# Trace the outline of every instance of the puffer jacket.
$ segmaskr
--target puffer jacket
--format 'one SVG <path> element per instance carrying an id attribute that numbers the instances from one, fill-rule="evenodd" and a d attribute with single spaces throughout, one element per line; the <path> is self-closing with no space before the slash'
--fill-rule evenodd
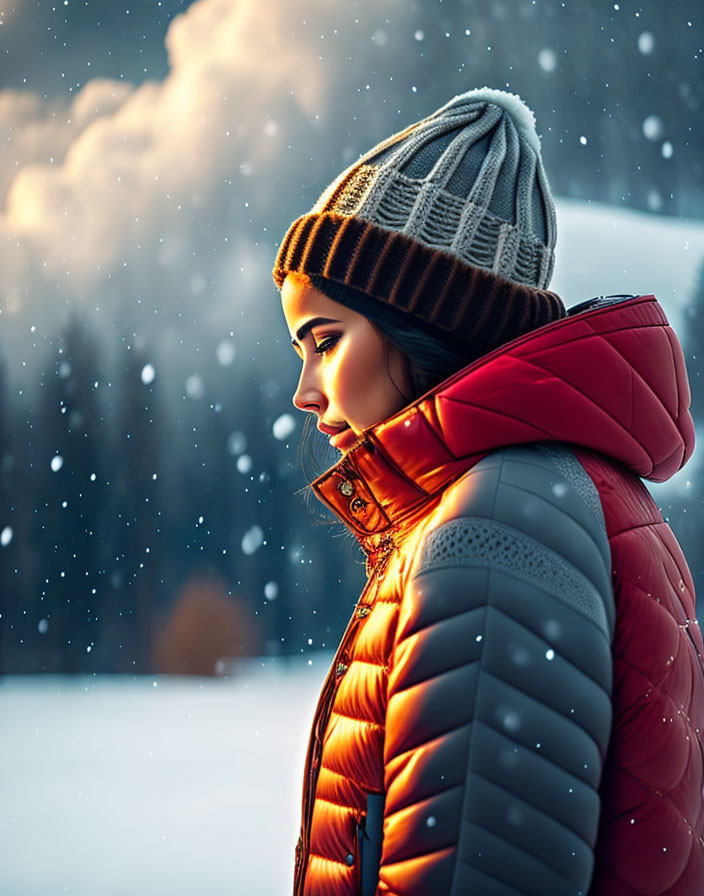
<path id="1" fill-rule="evenodd" d="M 305 770 L 301 835 L 296 849 L 295 896 L 516 896 L 646 896 L 704 895 L 703 751 L 704 701 L 703 649 L 690 574 L 677 542 L 640 479 L 666 480 L 687 461 L 694 444 L 687 379 L 680 346 L 654 296 L 601 298 L 584 304 L 559 321 L 515 340 L 464 369 L 403 410 L 367 431 L 334 467 L 312 484 L 319 497 L 353 530 L 366 554 L 368 578 L 325 681 L 313 722 Z"/>

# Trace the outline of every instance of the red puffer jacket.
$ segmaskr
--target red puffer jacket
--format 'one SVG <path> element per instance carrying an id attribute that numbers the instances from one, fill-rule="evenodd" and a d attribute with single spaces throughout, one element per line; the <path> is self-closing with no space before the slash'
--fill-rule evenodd
<path id="1" fill-rule="evenodd" d="M 403 410 L 369 430 L 332 469 L 313 483 L 317 495 L 354 531 L 367 556 L 368 579 L 324 685 L 313 724 L 305 774 L 301 836 L 296 851 L 295 896 L 439 896 L 584 895 L 601 896 L 696 896 L 704 893 L 703 649 L 689 571 L 676 541 L 640 479 L 664 481 L 682 467 L 694 447 L 688 387 L 681 349 L 654 296 L 596 300 L 572 311 L 568 317 L 509 343 L 464 369 Z"/>

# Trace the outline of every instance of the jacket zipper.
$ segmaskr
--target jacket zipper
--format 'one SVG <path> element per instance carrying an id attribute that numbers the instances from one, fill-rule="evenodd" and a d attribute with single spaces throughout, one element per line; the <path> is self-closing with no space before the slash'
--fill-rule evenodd
<path id="1" fill-rule="evenodd" d="M 355 814 L 354 848 L 355 866 L 357 877 L 356 896 L 364 896 L 363 863 L 363 838 L 369 839 L 366 833 L 366 820 L 364 814 L 360 812 Z"/>
<path id="2" fill-rule="evenodd" d="M 351 636 L 356 630 L 359 619 L 355 607 L 355 612 L 349 622 L 341 641 L 323 686 L 314 717 L 306 762 L 307 775 L 303 797 L 303 820 L 301 834 L 297 848 L 297 861 L 294 888 L 294 896 L 300 896 L 303 892 L 303 886 L 310 846 L 310 828 L 322 748 L 322 740 L 330 713 L 338 679 L 343 673 L 345 654 Z"/>
<path id="3" fill-rule="evenodd" d="M 378 585 L 380 576 L 387 564 L 393 547 L 391 542 L 391 548 L 384 553 L 369 577 L 343 635 L 322 689 L 314 717 L 306 760 L 307 773 L 303 797 L 303 816 L 301 832 L 296 848 L 296 859 L 294 879 L 294 896 L 302 896 L 310 848 L 310 829 L 322 749 L 322 741 L 329 717 L 338 680 L 347 669 L 347 650 L 361 622 L 368 614 L 369 606 L 363 602 L 374 586 Z"/>

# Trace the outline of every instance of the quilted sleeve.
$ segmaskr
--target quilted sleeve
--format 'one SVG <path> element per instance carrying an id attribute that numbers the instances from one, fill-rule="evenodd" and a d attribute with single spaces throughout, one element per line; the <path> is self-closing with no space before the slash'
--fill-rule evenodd
<path id="1" fill-rule="evenodd" d="M 398 896 L 517 896 L 587 896 L 601 805 L 597 792 L 610 733 L 614 610 L 609 549 L 599 497 L 591 480 L 570 451 L 562 446 L 530 446 L 501 450 L 484 459 L 453 488 L 451 511 L 423 540 L 413 576 L 404 596 L 389 670 L 385 749 L 385 798 L 382 852 L 377 893 Z"/>

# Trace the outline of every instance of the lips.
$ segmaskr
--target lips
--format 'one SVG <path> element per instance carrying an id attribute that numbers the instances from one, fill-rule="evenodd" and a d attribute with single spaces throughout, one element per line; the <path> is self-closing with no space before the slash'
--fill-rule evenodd
<path id="1" fill-rule="evenodd" d="M 346 424 L 339 426 L 334 426 L 328 425 L 324 423 L 320 420 L 318 420 L 317 425 L 318 430 L 326 435 L 331 436 L 343 431 L 350 427 Z"/>

